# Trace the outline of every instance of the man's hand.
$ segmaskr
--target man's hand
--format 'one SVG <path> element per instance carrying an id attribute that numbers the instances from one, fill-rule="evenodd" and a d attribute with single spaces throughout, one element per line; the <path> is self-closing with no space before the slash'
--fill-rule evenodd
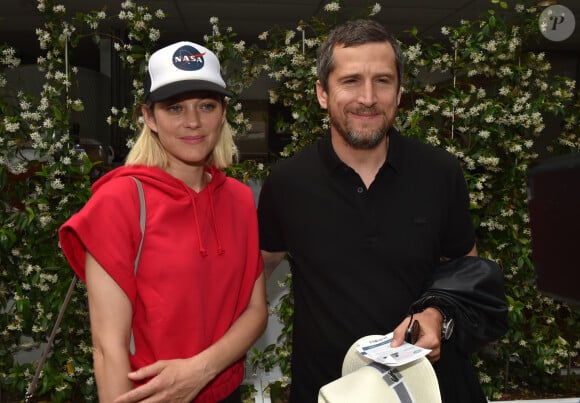
<path id="1" fill-rule="evenodd" d="M 191 402 L 212 378 L 208 373 L 200 361 L 194 357 L 190 359 L 179 359 L 163 361 L 158 361 L 155 363 L 128 374 L 131 381 L 143 381 L 149 378 L 152 378 L 149 382 L 132 390 L 120 396 L 114 400 L 114 403 L 155 402 L 173 402 L 186 403 Z"/>
<path id="2" fill-rule="evenodd" d="M 419 322 L 420 326 L 420 333 L 416 345 L 431 350 L 427 357 L 431 362 L 435 362 L 439 360 L 441 351 L 441 331 L 443 319 L 439 311 L 433 308 L 427 308 L 422 312 L 414 314 L 412 319 Z M 393 333 L 393 341 L 391 344 L 392 347 L 397 347 L 404 343 L 406 331 L 409 325 L 410 317 L 406 317 L 397 327 Z"/>

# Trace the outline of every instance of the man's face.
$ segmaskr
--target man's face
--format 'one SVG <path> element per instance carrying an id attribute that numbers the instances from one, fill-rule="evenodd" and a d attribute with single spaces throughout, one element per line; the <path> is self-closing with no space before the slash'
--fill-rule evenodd
<path id="1" fill-rule="evenodd" d="M 328 89 L 324 90 L 319 82 L 317 82 L 317 94 L 320 105 L 329 112 L 332 132 L 338 134 L 352 147 L 358 149 L 372 149 L 382 142 L 394 121 L 401 94 L 399 88 L 394 50 L 388 42 L 376 42 L 346 48 L 339 44 L 333 50 L 334 62 L 334 69 L 328 77 Z"/>

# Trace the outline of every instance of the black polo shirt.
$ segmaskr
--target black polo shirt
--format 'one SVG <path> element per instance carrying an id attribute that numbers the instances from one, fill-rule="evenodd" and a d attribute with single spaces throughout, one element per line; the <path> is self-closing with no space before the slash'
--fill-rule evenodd
<path id="1" fill-rule="evenodd" d="M 271 252 L 288 251 L 293 259 L 294 314 L 291 400 L 295 402 L 315 402 L 319 387 L 340 377 L 343 358 L 350 345 L 360 337 L 372 334 L 385 334 L 393 330 L 406 315 L 409 305 L 421 295 L 433 268 L 441 256 L 456 257 L 467 254 L 475 243 L 473 226 L 468 209 L 469 200 L 464 178 L 457 158 L 446 151 L 416 141 L 391 130 L 387 160 L 368 190 L 355 171 L 343 163 L 332 149 L 330 133 L 296 155 L 275 165 L 262 188 L 258 208 L 262 249 Z"/>

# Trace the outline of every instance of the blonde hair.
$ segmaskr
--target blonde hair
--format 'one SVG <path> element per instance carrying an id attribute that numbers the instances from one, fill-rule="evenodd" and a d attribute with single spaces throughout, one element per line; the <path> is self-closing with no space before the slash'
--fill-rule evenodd
<path id="1" fill-rule="evenodd" d="M 125 165 L 137 165 L 154 166 L 162 169 L 166 169 L 168 165 L 168 160 L 166 151 L 160 142 L 158 136 L 144 123 L 141 131 L 134 145 L 131 149 L 126 158 Z M 207 161 L 207 165 L 222 169 L 226 168 L 235 161 L 237 162 L 238 152 L 233 139 L 233 131 L 227 120 L 223 125 L 221 129 L 219 138 Z"/>

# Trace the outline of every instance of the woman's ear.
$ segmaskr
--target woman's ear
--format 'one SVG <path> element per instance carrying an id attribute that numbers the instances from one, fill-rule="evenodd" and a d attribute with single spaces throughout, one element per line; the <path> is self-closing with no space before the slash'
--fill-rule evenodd
<path id="1" fill-rule="evenodd" d="M 222 113 L 222 117 L 221 121 L 222 125 L 225 124 L 227 116 L 228 99 L 224 98 L 222 104 L 223 109 Z"/>
<path id="2" fill-rule="evenodd" d="M 145 124 L 149 127 L 152 132 L 157 132 L 156 126 L 157 128 L 155 117 L 153 111 L 153 105 L 142 105 L 141 108 L 141 113 L 143 117 Z"/>

